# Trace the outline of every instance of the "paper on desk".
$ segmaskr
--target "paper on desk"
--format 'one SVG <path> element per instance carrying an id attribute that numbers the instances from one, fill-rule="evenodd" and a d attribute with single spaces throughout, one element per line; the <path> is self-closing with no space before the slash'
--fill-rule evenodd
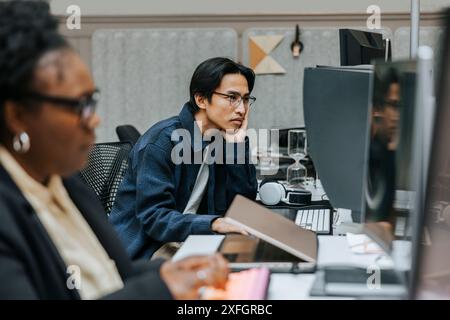
<path id="1" fill-rule="evenodd" d="M 383 254 L 384 252 L 382 248 L 365 234 L 359 234 L 347 233 L 346 235 L 348 245 L 350 250 L 355 254 Z"/>
<path id="2" fill-rule="evenodd" d="M 223 240 L 225 236 L 223 235 L 190 235 L 183 244 L 181 248 L 175 254 L 172 259 L 173 261 L 177 261 L 190 256 L 199 255 L 210 255 L 215 253 L 219 249 L 220 245 Z"/>
<path id="3" fill-rule="evenodd" d="M 318 236 L 319 242 L 318 267 L 338 266 L 342 265 L 345 266 L 353 266 L 362 268 L 366 268 L 375 264 L 381 268 L 392 268 L 392 259 L 385 253 L 368 253 L 364 254 L 352 252 L 349 246 L 349 241 L 347 240 L 347 236 L 343 237 L 339 236 Z"/>

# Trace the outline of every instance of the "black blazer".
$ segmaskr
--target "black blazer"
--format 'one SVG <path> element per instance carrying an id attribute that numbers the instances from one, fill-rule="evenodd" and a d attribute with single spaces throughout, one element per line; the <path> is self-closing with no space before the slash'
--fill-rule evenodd
<path id="1" fill-rule="evenodd" d="M 79 292 L 75 289 L 69 289 L 66 283 L 69 276 L 66 265 L 39 219 L 36 213 L 3 167 L 0 164 L 0 299 L 80 299 Z M 149 262 L 145 261 L 137 262 L 131 262 L 126 252 L 108 221 L 103 208 L 93 192 L 77 178 L 62 179 L 70 197 L 86 220 L 111 259 L 115 261 L 117 268 L 124 283 L 124 288 L 105 297 L 107 299 L 172 299 L 171 294 L 159 274 L 159 267 L 163 261 Z"/>

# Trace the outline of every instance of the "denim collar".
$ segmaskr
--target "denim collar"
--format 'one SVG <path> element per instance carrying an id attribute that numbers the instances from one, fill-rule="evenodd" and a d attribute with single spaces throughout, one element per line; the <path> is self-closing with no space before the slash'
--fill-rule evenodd
<path id="1" fill-rule="evenodd" d="M 179 113 L 179 117 L 183 128 L 189 131 L 191 138 L 191 145 L 194 152 L 198 152 L 204 149 L 208 143 L 203 141 L 202 136 L 200 129 L 196 123 L 193 111 L 190 102 L 186 102 L 182 108 L 181 112 Z"/>

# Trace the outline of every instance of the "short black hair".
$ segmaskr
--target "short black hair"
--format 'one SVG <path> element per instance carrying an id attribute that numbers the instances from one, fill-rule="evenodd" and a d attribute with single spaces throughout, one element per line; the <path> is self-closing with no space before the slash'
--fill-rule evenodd
<path id="1" fill-rule="evenodd" d="M 194 72 L 190 84 L 190 105 L 194 112 L 200 110 L 195 101 L 195 95 L 200 95 L 207 98 L 210 103 L 214 90 L 221 85 L 220 84 L 224 76 L 228 74 L 241 74 L 246 78 L 248 85 L 249 93 L 253 90 L 255 79 L 255 74 L 252 69 L 249 68 L 230 59 L 222 57 L 214 57 L 216 58 L 211 58 L 201 63 Z"/>
<path id="2" fill-rule="evenodd" d="M 374 98 L 373 96 L 374 104 L 374 109 L 380 111 L 383 107 L 385 103 L 386 97 L 392 84 L 400 84 L 400 77 L 397 70 L 391 67 L 381 76 L 375 73 L 374 82 Z"/>
<path id="3" fill-rule="evenodd" d="M 7 100 L 18 99 L 32 89 L 34 72 L 39 59 L 47 52 L 69 46 L 66 40 L 57 32 L 58 24 L 58 20 L 51 15 L 49 5 L 46 1 L 32 0 L 17 0 L 15 1 L 0 1 L 0 131 L 5 130 L 4 111 L 4 105 Z M 0 138 L 2 138 L 5 132 L 0 132 Z"/>

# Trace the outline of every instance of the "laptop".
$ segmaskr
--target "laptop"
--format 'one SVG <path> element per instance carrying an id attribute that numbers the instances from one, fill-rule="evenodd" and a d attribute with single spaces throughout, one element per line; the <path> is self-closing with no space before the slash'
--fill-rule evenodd
<path id="1" fill-rule="evenodd" d="M 240 270 L 258 267 L 267 267 L 273 272 L 314 272 L 317 260 L 318 242 L 316 234 L 312 231 L 301 228 L 292 221 L 238 194 L 233 201 L 225 216 L 225 220 L 229 223 L 240 227 L 247 231 L 250 235 L 231 234 L 227 235 L 222 239 L 219 250 L 229 262 L 231 270 Z"/>

